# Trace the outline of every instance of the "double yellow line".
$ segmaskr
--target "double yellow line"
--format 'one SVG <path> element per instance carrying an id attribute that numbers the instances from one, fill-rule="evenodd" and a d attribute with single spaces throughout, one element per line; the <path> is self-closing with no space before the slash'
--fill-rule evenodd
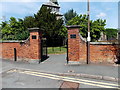
<path id="1" fill-rule="evenodd" d="M 120 88 L 118 88 L 118 85 L 116 84 L 102 82 L 87 80 L 81 79 L 73 78 L 62 76 L 55 75 L 46 73 L 32 71 L 26 70 L 14 70 L 11 72 L 16 72 L 24 74 L 36 76 L 41 77 L 52 79 L 59 80 L 67 81 L 72 82 L 84 84 L 92 86 L 95 86 L 103 88 L 114 88 L 119 89 L 120 89 Z"/>

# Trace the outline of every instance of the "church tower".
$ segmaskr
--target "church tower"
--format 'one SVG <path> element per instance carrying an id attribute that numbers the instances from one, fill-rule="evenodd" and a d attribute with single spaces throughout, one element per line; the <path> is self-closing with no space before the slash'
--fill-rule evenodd
<path id="1" fill-rule="evenodd" d="M 41 6 L 46 6 L 46 7 L 51 9 L 51 13 L 56 13 L 57 17 L 55 18 L 59 19 L 63 17 L 62 16 L 64 15 L 60 14 L 59 10 L 60 12 L 60 7 L 57 0 L 48 0 L 50 1 L 46 3 Z"/>
<path id="2" fill-rule="evenodd" d="M 57 0 L 49 0 L 55 4 L 59 5 Z"/>

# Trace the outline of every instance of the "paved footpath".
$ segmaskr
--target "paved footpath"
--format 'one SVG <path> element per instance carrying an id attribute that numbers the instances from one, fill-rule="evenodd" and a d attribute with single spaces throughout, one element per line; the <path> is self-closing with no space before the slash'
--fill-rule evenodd
<path id="1" fill-rule="evenodd" d="M 36 70 L 41 71 L 49 72 L 54 73 L 63 73 L 78 74 L 82 74 L 80 73 L 84 74 L 93 75 L 108 76 L 111 77 L 118 78 L 118 70 L 119 66 L 113 65 L 98 65 L 92 64 L 86 65 L 88 64 L 74 65 L 67 65 L 66 62 L 66 55 L 64 54 L 62 55 L 49 55 L 49 58 L 45 61 L 39 64 L 38 63 L 34 63 L 20 62 L 16 62 L 7 60 L 3 60 L 2 63 L 2 72 L 15 68 L 28 69 Z"/>

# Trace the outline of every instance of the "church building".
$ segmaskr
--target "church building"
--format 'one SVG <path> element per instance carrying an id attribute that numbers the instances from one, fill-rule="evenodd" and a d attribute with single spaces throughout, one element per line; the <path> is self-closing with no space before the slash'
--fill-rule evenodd
<path id="1" fill-rule="evenodd" d="M 46 7 L 51 9 L 51 13 L 56 13 L 57 17 L 55 18 L 59 19 L 63 17 L 62 16 L 64 15 L 60 14 L 60 7 L 57 0 L 48 0 L 50 1 L 46 3 L 41 6 L 46 6 Z"/>

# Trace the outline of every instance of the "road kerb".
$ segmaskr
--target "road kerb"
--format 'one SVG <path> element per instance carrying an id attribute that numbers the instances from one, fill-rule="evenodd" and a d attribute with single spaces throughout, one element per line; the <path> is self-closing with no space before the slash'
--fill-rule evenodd
<path id="1" fill-rule="evenodd" d="M 103 76 L 103 78 L 101 79 L 109 81 L 113 81 L 117 82 L 118 79 L 114 78 L 115 77 Z"/>
<path id="2" fill-rule="evenodd" d="M 111 77 L 107 76 L 93 75 L 89 74 L 81 74 L 83 73 L 79 74 L 67 73 L 62 74 L 64 73 L 56 73 L 57 75 L 66 76 L 73 76 L 85 78 L 96 79 L 100 80 L 111 81 L 116 82 L 120 81 L 120 79 L 118 78 Z"/>
<path id="3" fill-rule="evenodd" d="M 24 70 L 22 71 L 26 70 L 30 70 L 31 71 L 32 70 L 33 71 L 46 73 L 59 75 L 62 76 L 72 76 L 85 78 L 96 79 L 100 80 L 111 81 L 116 82 L 120 81 L 120 78 L 118 78 L 107 76 L 93 75 L 89 74 L 77 73 L 64 73 L 54 72 L 50 72 L 37 70 L 28 69 L 20 68 L 15 68 L 17 69 L 14 68 L 7 71 L 3 72 L 2 73 L 2 74 L 6 72 L 9 72 L 14 70 L 19 71 Z"/>

